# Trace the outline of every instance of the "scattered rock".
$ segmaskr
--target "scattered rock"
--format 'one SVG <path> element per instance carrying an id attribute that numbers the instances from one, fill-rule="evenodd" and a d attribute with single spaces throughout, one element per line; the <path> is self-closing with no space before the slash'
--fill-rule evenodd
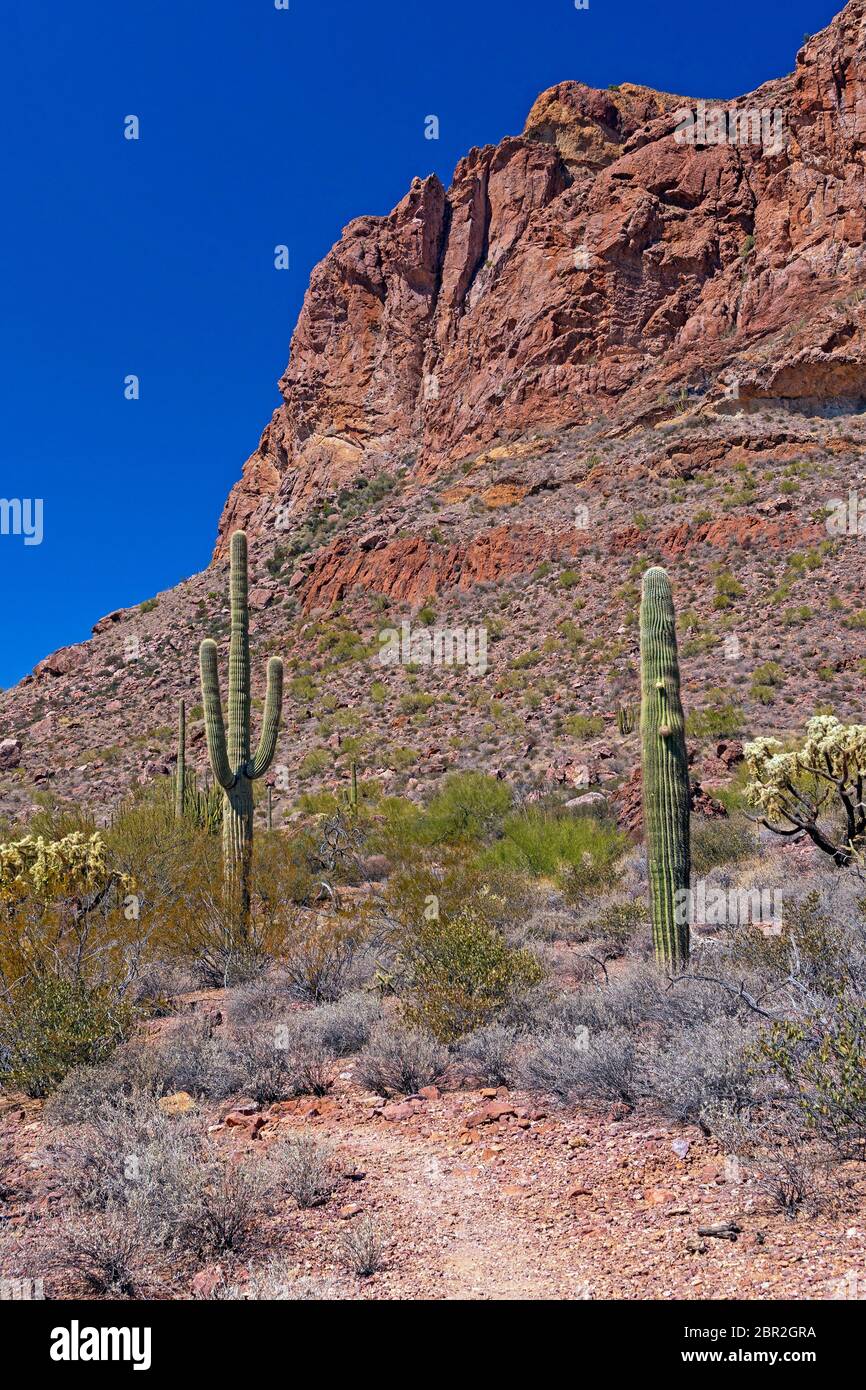
<path id="1" fill-rule="evenodd" d="M 195 1102 L 192 1096 L 184 1091 L 180 1091 L 161 1097 L 158 1101 L 158 1107 L 164 1114 L 171 1115 L 185 1114 L 195 1109 Z"/>

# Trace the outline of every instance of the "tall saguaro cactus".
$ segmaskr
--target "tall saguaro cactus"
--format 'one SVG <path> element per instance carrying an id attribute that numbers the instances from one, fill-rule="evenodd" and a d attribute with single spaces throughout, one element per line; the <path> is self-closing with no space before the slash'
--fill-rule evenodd
<path id="1" fill-rule="evenodd" d="M 644 820 L 647 839 L 654 947 L 658 964 L 664 967 L 686 963 L 689 954 L 688 891 L 690 883 L 690 798 L 684 720 L 681 700 L 673 598 L 667 572 L 655 566 L 644 574 L 640 615 L 641 672 L 641 725 Z"/>
<path id="2" fill-rule="evenodd" d="M 208 638 L 200 646 L 201 679 L 209 757 L 215 778 L 224 791 L 223 826 L 223 851 L 226 898 L 245 920 L 250 906 L 250 876 L 253 829 L 253 781 L 267 773 L 275 752 L 282 708 L 283 662 L 274 656 L 268 662 L 266 698 L 262 730 L 255 756 L 250 756 L 250 674 L 247 541 L 245 532 L 237 531 L 231 537 L 231 628 L 229 666 L 229 709 L 228 738 L 225 730 L 220 693 L 216 642 Z"/>
<path id="3" fill-rule="evenodd" d="M 184 816 L 186 792 L 185 745 L 185 702 L 181 698 L 179 702 L 178 727 L 178 739 L 175 790 L 175 820 L 182 820 Z"/>

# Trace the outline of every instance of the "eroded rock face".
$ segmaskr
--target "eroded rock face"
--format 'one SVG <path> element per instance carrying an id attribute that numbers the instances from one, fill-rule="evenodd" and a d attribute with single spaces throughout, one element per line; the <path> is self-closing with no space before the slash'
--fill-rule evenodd
<path id="1" fill-rule="evenodd" d="M 697 109 L 697 101 L 627 85 L 605 93 L 566 81 L 537 98 L 522 135 L 472 152 L 460 162 L 447 192 L 435 176 L 417 180 L 389 217 L 358 217 L 313 273 L 280 387 L 284 398 L 226 503 L 216 547 L 220 556 L 235 526 L 270 533 L 279 514 L 285 528 L 359 477 L 407 467 L 419 483 L 498 438 L 608 418 L 614 427 L 652 418 L 661 394 L 687 384 L 719 410 L 742 413 L 774 399 L 809 411 L 866 400 L 865 309 L 857 290 L 866 278 L 866 0 L 855 0 L 799 52 L 794 73 L 730 104 L 735 110 L 773 112 L 784 133 L 783 143 L 679 143 L 675 133 L 684 109 Z"/>

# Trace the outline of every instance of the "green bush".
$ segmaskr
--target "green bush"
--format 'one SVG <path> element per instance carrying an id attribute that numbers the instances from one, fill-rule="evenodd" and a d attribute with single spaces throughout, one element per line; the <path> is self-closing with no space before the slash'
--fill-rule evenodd
<path id="1" fill-rule="evenodd" d="M 600 735 L 604 729 L 604 719 L 600 716 L 590 716 L 575 714 L 566 718 L 564 726 L 567 733 L 572 737 L 579 740 L 586 739 Z"/>
<path id="2" fill-rule="evenodd" d="M 866 1020 L 861 999 L 846 998 L 840 991 L 830 1018 L 825 1010 L 800 1022 L 790 1020 L 774 1023 L 755 1050 L 773 1075 L 786 1083 L 790 1101 L 800 1113 L 808 1130 L 829 1145 L 839 1159 L 863 1160 L 866 1149 Z"/>
<path id="3" fill-rule="evenodd" d="M 488 837 L 498 828 L 511 805 L 512 793 L 507 784 L 491 776 L 478 772 L 451 773 L 444 779 L 441 790 L 431 800 L 427 815 L 430 840 L 435 843 L 478 840 Z"/>
<path id="4" fill-rule="evenodd" d="M 408 969 L 408 989 L 403 1011 L 408 1024 L 425 1029 L 443 1043 L 451 1043 L 485 1025 L 514 998 L 538 983 L 544 974 L 538 962 L 527 950 L 510 947 L 502 935 L 483 915 L 469 906 L 448 920 L 422 921 L 402 942 L 402 953 Z"/>
<path id="5" fill-rule="evenodd" d="M 310 777 L 319 775 L 331 766 L 331 758 L 325 749 L 312 749 L 304 756 L 299 766 L 299 772 L 302 777 Z"/>
<path id="6" fill-rule="evenodd" d="M 693 817 L 691 832 L 691 856 L 693 872 L 698 877 L 703 877 L 714 868 L 739 863 L 755 853 L 757 846 L 756 836 L 751 824 L 739 818 L 720 818 L 707 821 Z"/>
<path id="7" fill-rule="evenodd" d="M 730 702 L 705 709 L 692 711 L 687 717 L 686 730 L 688 735 L 695 738 L 710 738 L 729 737 L 739 733 L 743 725 L 743 717 L 742 710 Z"/>
<path id="8" fill-rule="evenodd" d="M 96 1064 L 104 1060 L 130 1032 L 134 1016 L 132 1006 L 107 989 L 90 988 L 81 981 L 47 975 L 42 977 L 23 977 L 4 998 L 0 1012 L 0 1075 L 5 1086 L 22 1090 L 30 1096 L 42 1098 L 54 1090 L 72 1068 Z"/>
<path id="9" fill-rule="evenodd" d="M 611 879 L 615 865 L 626 847 L 626 838 L 612 825 L 588 816 L 557 815 L 534 807 L 506 819 L 503 826 L 502 837 L 490 850 L 488 856 L 490 862 L 540 878 L 549 878 L 564 884 L 578 878 L 582 882 L 601 885 Z"/>

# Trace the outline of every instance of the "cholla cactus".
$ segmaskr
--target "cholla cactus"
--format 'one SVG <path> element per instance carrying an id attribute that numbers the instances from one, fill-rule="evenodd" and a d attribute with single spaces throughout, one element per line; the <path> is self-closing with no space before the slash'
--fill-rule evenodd
<path id="1" fill-rule="evenodd" d="M 806 836 L 839 867 L 862 862 L 866 848 L 866 809 L 864 805 L 864 784 L 866 780 L 866 725 L 845 725 L 833 716 L 817 716 L 807 721 L 805 741 L 793 751 L 774 738 L 759 738 L 745 746 L 744 755 L 749 781 L 745 789 L 746 801 L 760 813 L 757 819 L 768 829 L 781 836 L 798 839 Z"/>
<path id="2" fill-rule="evenodd" d="M 690 795 L 683 713 L 681 704 L 674 607 L 668 576 L 664 570 L 655 566 L 644 574 L 640 621 L 642 705 L 641 720 L 644 819 L 647 841 L 654 945 L 657 962 L 664 967 L 685 963 L 689 953 L 689 925 L 682 910 L 690 884 Z"/>
<path id="3" fill-rule="evenodd" d="M 124 876 L 113 875 L 107 864 L 107 846 L 98 832 L 87 837 L 83 832 L 76 831 L 56 840 L 47 840 L 43 837 L 26 836 L 19 840 L 0 845 L 0 900 L 9 903 L 33 896 L 45 901 L 66 897 L 84 896 L 97 892 L 113 880 L 126 887 L 132 882 Z"/>
<path id="4" fill-rule="evenodd" d="M 250 877 L 253 831 L 253 781 L 267 773 L 275 753 L 282 707 L 283 663 L 278 657 L 270 658 L 267 670 L 267 686 L 263 726 L 256 754 L 250 757 L 250 676 L 247 541 L 244 531 L 236 531 L 231 538 L 231 628 L 229 666 L 229 718 L 227 738 L 220 697 L 216 643 L 208 638 L 200 647 L 201 680 L 209 756 L 214 775 L 224 792 L 223 831 L 224 878 L 227 900 L 245 920 L 250 907 Z"/>

